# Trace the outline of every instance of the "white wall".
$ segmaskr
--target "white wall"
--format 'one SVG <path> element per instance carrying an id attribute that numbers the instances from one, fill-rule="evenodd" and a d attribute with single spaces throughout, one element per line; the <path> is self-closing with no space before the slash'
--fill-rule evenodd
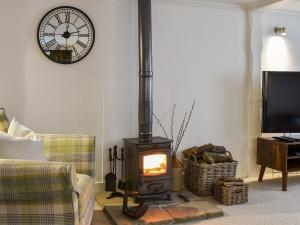
<path id="1" fill-rule="evenodd" d="M 108 171 L 107 149 L 115 144 L 122 145 L 122 137 L 137 137 L 138 54 L 137 43 L 137 0 L 89 0 L 85 1 L 75 0 L 28 0 L 24 1 L 12 0 L 1 0 L 0 25 L 5 34 L 0 36 L 2 45 L 0 101 L 1 105 L 7 108 L 10 117 L 15 116 L 31 128 L 39 132 L 58 133 L 80 133 L 95 134 L 97 139 L 96 168 L 97 181 L 102 181 L 102 176 Z M 172 104 L 177 103 L 176 122 L 175 127 L 179 126 L 185 110 L 187 111 L 195 98 L 196 105 L 191 122 L 180 149 L 211 142 L 221 145 L 225 145 L 239 162 L 239 176 L 247 176 L 247 99 L 245 20 L 244 10 L 229 6 L 193 4 L 175 3 L 168 1 L 154 1 L 153 6 L 154 105 L 154 111 L 165 124 L 169 124 L 170 111 Z M 96 31 L 96 42 L 90 54 L 82 61 L 73 65 L 61 65 L 53 63 L 42 54 L 36 41 L 36 31 L 40 19 L 48 10 L 61 5 L 72 5 L 85 11 L 93 21 Z M 162 134 L 157 125 L 154 123 L 154 133 L 158 135 Z"/>
<path id="2" fill-rule="evenodd" d="M 240 175 L 247 175 L 246 166 L 247 153 L 246 114 L 245 100 L 246 96 L 245 33 L 245 13 L 239 9 L 191 6 L 163 4 L 155 4 L 153 10 L 154 59 L 155 73 L 154 85 L 156 89 L 165 90 L 167 97 L 167 105 L 177 104 L 178 110 L 176 115 L 179 123 L 192 103 L 193 99 L 196 99 L 196 105 L 190 125 L 181 145 L 181 149 L 210 142 L 226 146 L 240 162 Z M 159 115 L 164 115 L 164 111 Z"/>
<path id="3" fill-rule="evenodd" d="M 300 71 L 300 42 L 299 44 L 300 36 L 299 28 L 300 24 L 300 16 L 298 15 L 285 14 L 273 13 L 265 13 L 262 17 L 263 40 L 262 59 L 262 70 L 271 70 L 296 71 Z M 274 35 L 273 30 L 274 26 L 285 26 L 287 30 L 287 36 L 278 36 Z"/>
<path id="4" fill-rule="evenodd" d="M 252 71 L 251 83 L 252 89 L 250 105 L 251 105 L 251 129 L 249 137 L 250 142 L 249 153 L 249 163 L 248 174 L 250 177 L 257 176 L 258 172 L 258 167 L 256 164 L 256 138 L 259 136 L 268 136 L 281 135 L 279 134 L 261 134 L 261 117 L 260 113 L 261 107 L 261 71 L 267 70 L 282 71 L 300 71 L 300 43 L 299 45 L 300 35 L 299 29 L 300 23 L 300 17 L 298 14 L 285 12 L 254 12 L 252 15 L 252 41 L 251 46 L 253 63 L 252 64 Z M 276 36 L 273 32 L 273 28 L 276 26 L 285 26 L 287 30 L 287 36 Z"/>

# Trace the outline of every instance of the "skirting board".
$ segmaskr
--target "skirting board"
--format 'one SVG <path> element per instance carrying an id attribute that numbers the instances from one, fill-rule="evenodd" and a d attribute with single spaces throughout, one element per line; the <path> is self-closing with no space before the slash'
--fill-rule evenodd
<path id="1" fill-rule="evenodd" d="M 95 184 L 94 189 L 95 193 L 104 192 L 105 190 L 105 183 L 99 182 L 95 182 Z"/>

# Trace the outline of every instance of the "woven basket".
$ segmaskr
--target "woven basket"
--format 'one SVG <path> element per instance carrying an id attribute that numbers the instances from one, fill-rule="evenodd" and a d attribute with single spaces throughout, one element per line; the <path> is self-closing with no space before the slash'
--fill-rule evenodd
<path id="1" fill-rule="evenodd" d="M 221 178 L 235 177 L 236 173 L 236 170 L 238 162 L 237 161 L 221 163 L 215 163 L 211 164 L 203 163 L 198 163 L 195 156 L 191 155 L 190 158 L 184 158 L 184 162 L 185 172 L 184 177 L 185 187 L 190 191 L 200 196 L 207 196 L 213 194 L 214 183 Z"/>
<path id="2" fill-rule="evenodd" d="M 248 185 L 244 183 L 238 182 L 227 182 L 219 181 L 221 182 L 216 182 L 214 185 L 214 198 L 225 205 L 231 205 L 244 203 L 248 201 Z"/>

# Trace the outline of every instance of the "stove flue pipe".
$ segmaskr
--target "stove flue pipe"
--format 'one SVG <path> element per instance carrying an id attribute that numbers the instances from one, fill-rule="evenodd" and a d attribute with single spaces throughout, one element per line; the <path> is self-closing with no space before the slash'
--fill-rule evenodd
<path id="1" fill-rule="evenodd" d="M 152 138 L 153 109 L 153 78 L 152 55 L 152 33 L 151 10 L 151 0 L 138 0 L 138 12 L 139 34 L 139 115 L 138 119 L 139 123 L 139 139 L 146 141 L 150 141 Z"/>

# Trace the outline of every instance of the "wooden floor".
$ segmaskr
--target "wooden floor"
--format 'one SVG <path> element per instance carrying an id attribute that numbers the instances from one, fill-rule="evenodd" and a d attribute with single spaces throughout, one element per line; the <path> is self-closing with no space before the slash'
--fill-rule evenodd
<path id="1" fill-rule="evenodd" d="M 107 218 L 105 214 L 102 209 L 102 208 L 98 203 L 96 199 L 95 204 L 95 206 L 94 213 L 91 225 L 111 225 L 110 221 Z"/>
<path id="2" fill-rule="evenodd" d="M 111 224 L 107 218 L 104 212 L 102 211 L 104 210 L 95 210 L 94 213 L 91 225 L 111 225 Z"/>

